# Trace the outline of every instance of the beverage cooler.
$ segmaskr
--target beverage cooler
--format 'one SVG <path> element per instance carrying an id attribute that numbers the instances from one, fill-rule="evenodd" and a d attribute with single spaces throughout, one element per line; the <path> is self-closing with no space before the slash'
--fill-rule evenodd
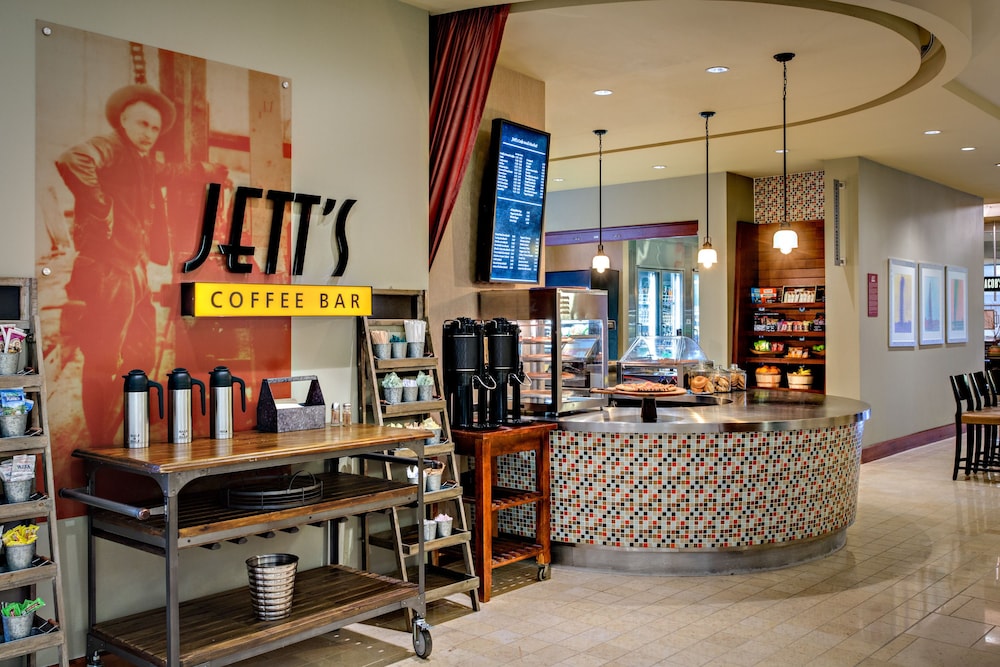
<path id="1" fill-rule="evenodd" d="M 636 337 L 655 336 L 669 336 L 682 335 L 684 328 L 684 295 L 683 272 L 678 270 L 654 269 L 637 267 L 636 271 L 637 279 L 636 283 L 637 289 Z"/>
<path id="2" fill-rule="evenodd" d="M 600 408 L 607 403 L 603 395 L 590 393 L 592 388 L 605 388 L 607 384 L 608 314 L 608 291 L 579 288 L 544 288 L 521 290 L 488 290 L 480 293 L 480 317 L 485 320 L 492 318 L 505 318 L 514 322 L 520 331 L 520 361 L 527 384 L 520 388 L 520 407 L 523 414 L 558 415 Z"/>

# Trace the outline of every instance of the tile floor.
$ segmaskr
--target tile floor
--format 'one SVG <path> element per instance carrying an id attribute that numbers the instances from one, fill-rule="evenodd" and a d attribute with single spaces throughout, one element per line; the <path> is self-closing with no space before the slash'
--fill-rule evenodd
<path id="1" fill-rule="evenodd" d="M 943 441 L 862 466 L 858 519 L 849 532 L 846 548 L 827 558 L 797 567 L 754 574 L 710 577 L 629 576 L 554 566 L 551 579 L 498 594 L 476 614 L 448 603 L 448 612 L 431 608 L 433 651 L 426 662 L 413 656 L 409 634 L 363 623 L 240 665 L 280 664 L 286 667 L 348 665 L 427 664 L 472 667 L 480 665 L 613 665 L 750 666 L 973 666 L 1000 665 L 1000 482 L 984 478 L 950 480 L 953 442 Z M 443 623 L 434 616 L 449 615 Z"/>

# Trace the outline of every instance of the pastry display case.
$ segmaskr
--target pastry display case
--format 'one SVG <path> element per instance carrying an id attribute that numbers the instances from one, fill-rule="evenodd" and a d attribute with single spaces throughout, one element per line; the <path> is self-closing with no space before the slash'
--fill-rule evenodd
<path id="1" fill-rule="evenodd" d="M 488 290 L 480 293 L 480 317 L 484 319 L 502 317 L 515 322 L 520 330 L 519 354 L 525 382 L 519 391 L 522 414 L 559 415 L 599 408 L 607 403 L 605 397 L 591 393 L 591 389 L 602 389 L 607 386 L 608 300 L 607 291 L 579 288 L 535 288 L 523 290 Z"/>
<path id="2" fill-rule="evenodd" d="M 633 340 L 619 362 L 619 374 L 623 382 L 645 380 L 667 384 L 674 384 L 682 387 L 686 386 L 686 377 L 690 369 L 708 363 L 708 358 L 697 343 L 692 338 L 684 336 L 640 336 Z"/>

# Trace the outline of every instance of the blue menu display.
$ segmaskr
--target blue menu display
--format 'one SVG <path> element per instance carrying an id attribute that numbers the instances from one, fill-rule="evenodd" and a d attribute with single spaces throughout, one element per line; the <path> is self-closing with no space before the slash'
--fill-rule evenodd
<path id="1" fill-rule="evenodd" d="M 484 242 L 488 240 L 488 271 L 479 270 L 480 278 L 493 282 L 538 282 L 543 218 L 546 189 L 546 175 L 549 147 L 549 134 L 497 118 L 494 122 L 490 161 L 485 172 L 480 225 L 480 248 L 485 251 Z M 485 253 L 480 252 L 479 263 L 485 263 Z"/>

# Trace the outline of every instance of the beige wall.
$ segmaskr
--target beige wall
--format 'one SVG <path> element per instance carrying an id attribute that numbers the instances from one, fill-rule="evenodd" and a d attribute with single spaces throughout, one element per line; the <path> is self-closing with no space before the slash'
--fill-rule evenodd
<path id="1" fill-rule="evenodd" d="M 478 292 L 483 289 L 514 289 L 528 285 L 487 285 L 475 282 L 475 259 L 478 217 L 478 206 L 483 172 L 489 147 L 491 122 L 495 118 L 502 118 L 540 129 L 545 129 L 544 86 L 542 82 L 499 66 L 494 73 L 475 148 L 453 212 L 434 263 L 430 271 L 427 299 L 429 327 L 437 350 L 440 346 L 443 321 L 458 317 L 478 317 Z M 540 272 L 545 273 L 544 255 Z"/>
<path id="2" fill-rule="evenodd" d="M 968 343 L 924 346 L 908 349 L 888 349 L 887 318 L 887 262 L 889 257 L 964 267 L 969 271 L 969 322 L 978 322 L 975 315 L 983 310 L 982 274 L 983 199 L 859 158 L 857 180 L 857 264 L 853 268 L 859 314 L 858 337 L 861 399 L 872 404 L 872 418 L 865 428 L 866 445 L 949 424 L 953 420 L 954 402 L 947 379 L 949 375 L 983 368 L 983 332 L 978 326 L 970 326 Z M 866 292 L 861 286 L 869 272 L 879 275 L 879 317 L 868 318 Z"/>
<path id="3" fill-rule="evenodd" d="M 173 0 L 169 2 L 100 0 L 6 0 L 0 4 L 0 82 L 6 92 L 0 112 L 0 200 L 4 201 L 0 273 L 13 276 L 36 276 L 34 169 L 35 143 L 35 19 L 39 19 L 287 77 L 292 81 L 293 191 L 357 199 L 348 226 L 351 254 L 347 274 L 340 282 L 328 278 L 332 265 L 313 269 L 301 282 L 420 289 L 427 288 L 428 13 L 392 0 L 299 0 L 295 2 L 246 2 L 242 0 Z M 317 373 L 327 401 L 350 399 L 354 390 L 354 319 L 293 319 L 292 369 L 294 374 Z M 244 546 L 226 545 L 220 551 L 188 550 L 181 554 L 182 572 L 213 572 L 213 576 L 184 576 L 180 587 L 184 597 L 246 584 L 244 559 L 255 553 L 290 550 L 303 556 L 306 568 L 321 562 L 325 540 L 322 531 L 306 528 L 297 536 L 282 535 L 272 540 L 252 540 Z M 162 604 L 163 559 L 99 541 L 100 616 L 108 618 Z M 83 518 L 59 521 L 63 576 L 68 608 L 64 613 L 71 657 L 83 655 L 86 617 L 86 526 Z M 44 655 L 39 664 L 56 663 L 54 655 Z"/>

